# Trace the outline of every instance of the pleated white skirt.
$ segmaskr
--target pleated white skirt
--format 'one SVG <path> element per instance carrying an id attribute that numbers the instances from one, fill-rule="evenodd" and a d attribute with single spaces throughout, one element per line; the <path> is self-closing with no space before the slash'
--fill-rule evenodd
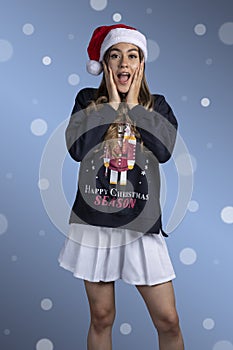
<path id="1" fill-rule="evenodd" d="M 72 272 L 75 277 L 94 282 L 104 281 L 105 282 L 114 281 L 121 279 L 130 284 L 137 285 L 153 285 L 163 283 L 171 280 L 175 278 L 174 270 L 169 255 L 165 240 L 162 234 L 148 234 L 144 235 L 138 232 L 127 230 L 76 224 L 71 224 L 69 233 L 59 255 L 58 261 L 61 267 Z"/>

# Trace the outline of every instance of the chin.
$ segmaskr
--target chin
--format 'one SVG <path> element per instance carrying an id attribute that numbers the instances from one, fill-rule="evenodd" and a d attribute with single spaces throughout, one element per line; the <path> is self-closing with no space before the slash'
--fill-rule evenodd
<path id="1" fill-rule="evenodd" d="M 123 94 L 127 94 L 129 90 L 129 87 L 124 87 L 120 86 L 122 87 L 118 87 L 118 92 L 122 93 Z"/>

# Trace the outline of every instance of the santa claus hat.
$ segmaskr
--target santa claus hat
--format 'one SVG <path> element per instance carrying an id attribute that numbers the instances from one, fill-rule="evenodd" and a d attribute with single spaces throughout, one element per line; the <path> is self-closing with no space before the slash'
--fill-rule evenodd
<path id="1" fill-rule="evenodd" d="M 135 45 L 141 49 L 144 55 L 145 62 L 147 58 L 147 44 L 146 37 L 141 33 L 134 28 L 123 24 L 117 24 L 115 25 L 105 26 L 101 26 L 95 29 L 89 43 L 87 51 L 90 59 L 87 63 L 87 71 L 94 75 L 98 75 L 102 72 L 103 68 L 101 62 L 103 59 L 105 53 L 111 46 L 121 42 L 129 43 Z"/>

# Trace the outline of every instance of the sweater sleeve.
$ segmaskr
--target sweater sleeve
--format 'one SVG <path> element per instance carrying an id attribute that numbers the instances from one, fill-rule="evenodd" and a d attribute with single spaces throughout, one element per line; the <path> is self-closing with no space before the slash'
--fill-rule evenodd
<path id="1" fill-rule="evenodd" d="M 154 110 L 150 111 L 146 110 L 143 106 L 139 105 L 136 106 L 129 111 L 129 115 L 131 119 L 135 121 L 137 128 L 140 134 L 145 147 L 153 153 L 160 163 L 164 163 L 170 159 L 175 143 L 177 131 L 178 124 L 176 119 L 171 108 L 163 96 L 157 94 L 157 98 L 155 101 Z"/>
<path id="2" fill-rule="evenodd" d="M 77 95 L 70 119 L 65 133 L 66 139 L 66 144 L 69 152 L 72 158 L 78 162 L 82 160 L 88 152 L 103 141 L 104 134 L 105 134 L 109 126 L 114 120 L 116 117 L 116 111 L 108 104 L 104 104 L 100 106 L 98 110 L 94 110 L 88 111 L 85 109 L 91 100 L 91 94 L 93 98 L 93 94 L 90 89 L 83 89 Z"/>

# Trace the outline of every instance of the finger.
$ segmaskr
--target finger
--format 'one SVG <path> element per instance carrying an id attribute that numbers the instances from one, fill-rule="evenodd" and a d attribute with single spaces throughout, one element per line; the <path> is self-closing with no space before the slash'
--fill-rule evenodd
<path id="1" fill-rule="evenodd" d="M 133 86 L 138 86 L 139 84 L 139 87 L 141 82 L 142 76 L 141 67 L 139 66 L 136 70 L 134 76 L 133 82 L 131 82 L 135 85 Z"/>
<path id="2" fill-rule="evenodd" d="M 132 84 L 134 83 L 135 84 L 138 78 L 139 72 L 139 68 L 141 67 L 137 67 L 133 75 Z"/>
<path id="3" fill-rule="evenodd" d="M 144 70 L 144 58 L 140 64 L 140 69 L 139 73 L 142 77 Z"/>
<path id="4" fill-rule="evenodd" d="M 144 67 L 143 69 L 144 66 L 141 64 L 140 64 L 136 72 L 135 73 L 135 79 L 138 84 L 140 84 L 143 76 Z"/>
<path id="5" fill-rule="evenodd" d="M 113 77 L 113 73 L 111 68 L 109 66 L 109 75 L 111 83 L 114 83 Z"/>
<path id="6" fill-rule="evenodd" d="M 106 63 L 104 61 L 102 62 L 105 76 L 108 77 L 108 71 Z"/>

